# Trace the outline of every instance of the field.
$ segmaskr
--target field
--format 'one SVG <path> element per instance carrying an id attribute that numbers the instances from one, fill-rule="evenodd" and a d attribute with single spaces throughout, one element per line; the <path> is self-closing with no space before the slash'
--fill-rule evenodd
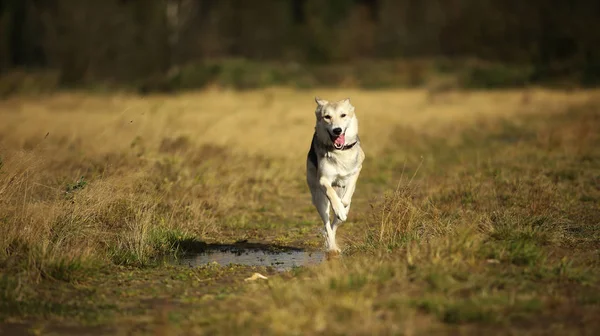
<path id="1" fill-rule="evenodd" d="M 63 93 L 40 97 L 15 97 L 0 102 L 0 334 L 158 334 L 290 334 L 294 335 L 441 334 L 519 334 L 594 335 L 600 332 L 600 97 L 599 91 L 516 90 L 428 92 L 424 90 L 306 90 L 268 89 L 239 92 L 212 90 L 165 96 L 99 95 Z M 305 160 L 314 125 L 315 94 L 330 100 L 350 97 L 356 108 L 366 159 L 347 222 L 337 231 L 344 256 L 315 265 L 277 273 L 273 268 L 235 265 L 192 267 L 170 265 L 166 260 L 204 248 L 207 244 L 246 241 L 269 248 L 294 247 L 312 250 L 324 249 L 322 229 L 305 183 Z M 243 281 L 256 271 L 267 276 L 269 280 Z"/>

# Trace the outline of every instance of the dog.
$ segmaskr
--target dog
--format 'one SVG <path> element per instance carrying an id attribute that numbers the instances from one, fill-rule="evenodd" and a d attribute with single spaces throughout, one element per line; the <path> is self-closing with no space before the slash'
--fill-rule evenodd
<path id="1" fill-rule="evenodd" d="M 329 253 L 339 254 L 341 251 L 336 242 L 336 232 L 339 225 L 347 219 L 352 198 L 365 156 L 360 144 L 358 133 L 358 121 L 355 113 L 355 109 L 348 98 L 335 102 L 331 102 L 315 97 L 317 105 L 315 112 L 316 118 L 316 125 L 306 163 L 307 181 L 312 197 L 312 202 L 319 214 L 325 227 L 326 246 Z M 330 205 L 334 213 L 334 220 L 330 222 Z"/>

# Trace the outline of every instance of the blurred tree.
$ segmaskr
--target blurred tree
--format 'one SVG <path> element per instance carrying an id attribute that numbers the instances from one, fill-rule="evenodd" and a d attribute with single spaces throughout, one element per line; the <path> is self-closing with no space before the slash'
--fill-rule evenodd
<path id="1" fill-rule="evenodd" d="M 43 37 L 40 33 L 40 26 L 39 15 L 37 11 L 38 1 L 28 0 L 5 0 L 0 2 L 0 37 L 3 42 L 0 47 L 0 69 L 11 67 L 36 66 L 37 67 L 45 65 L 45 56 L 42 44 Z"/>
<path id="2" fill-rule="evenodd" d="M 510 63 L 535 65 L 535 78 L 568 74 L 591 80 L 596 77 L 600 47 L 600 1 L 574 0 L 570 1 L 550 0 L 334 0 L 114 0 L 92 1 L 70 0 L 0 0 L 0 72 L 16 67 L 47 67 L 59 70 L 64 84 L 92 81 L 130 81 L 165 73 L 176 66 L 211 59 L 238 57 L 260 60 L 291 60 L 316 63 L 349 62 L 369 58 L 433 57 L 473 58 Z"/>

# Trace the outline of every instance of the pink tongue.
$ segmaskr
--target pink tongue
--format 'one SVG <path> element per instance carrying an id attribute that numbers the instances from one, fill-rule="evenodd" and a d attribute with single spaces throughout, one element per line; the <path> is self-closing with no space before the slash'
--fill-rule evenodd
<path id="1" fill-rule="evenodd" d="M 345 143 L 345 136 L 346 135 L 342 134 L 335 139 L 334 144 L 339 146 L 343 146 Z"/>

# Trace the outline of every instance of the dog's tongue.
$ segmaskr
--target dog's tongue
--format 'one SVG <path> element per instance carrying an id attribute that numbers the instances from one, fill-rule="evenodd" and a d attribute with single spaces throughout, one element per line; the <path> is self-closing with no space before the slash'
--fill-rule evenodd
<path id="1" fill-rule="evenodd" d="M 334 144 L 338 146 L 339 147 L 343 146 L 345 143 L 345 136 L 346 135 L 342 134 L 335 139 Z"/>

